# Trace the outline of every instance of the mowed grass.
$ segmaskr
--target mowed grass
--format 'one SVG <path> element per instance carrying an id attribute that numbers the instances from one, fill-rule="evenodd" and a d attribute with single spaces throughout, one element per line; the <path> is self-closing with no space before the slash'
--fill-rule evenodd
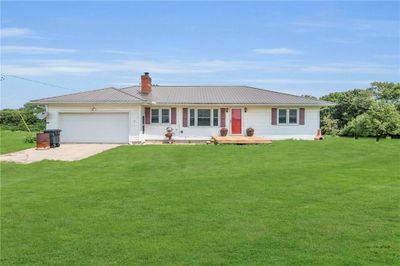
<path id="1" fill-rule="evenodd" d="M 0 130 L 0 154 L 3 154 L 21 150 L 31 148 L 35 146 L 35 143 L 29 143 L 25 142 L 25 138 L 29 136 L 35 136 L 35 133 L 30 133 L 26 131 L 18 131 L 4 130 Z"/>
<path id="2" fill-rule="evenodd" d="M 2 186 L 1 201 L 1 259 L 3 265 L 262 265 L 396 265 L 399 261 L 399 244 L 400 230 L 399 207 L 400 193 L 399 188 L 400 144 L 399 140 L 384 140 L 378 143 L 371 139 L 329 138 L 321 142 L 307 141 L 275 141 L 272 145 L 248 146 L 183 145 L 169 146 L 123 146 L 78 162 L 45 161 L 28 165 L 2 164 L 1 171 Z"/>

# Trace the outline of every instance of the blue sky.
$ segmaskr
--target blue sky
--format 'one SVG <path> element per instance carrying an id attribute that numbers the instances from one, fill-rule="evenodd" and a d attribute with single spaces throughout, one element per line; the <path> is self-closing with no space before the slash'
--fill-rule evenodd
<path id="1" fill-rule="evenodd" d="M 6 76 L 1 83 L 1 107 L 18 107 L 32 99 L 112 86 L 123 87 L 139 83 L 140 74 L 145 71 L 150 72 L 155 84 L 231 84 L 248 85 L 301 95 L 306 94 L 321 96 L 333 91 L 367 87 L 371 81 L 399 81 L 399 15 L 400 3 L 393 2 L 182 2 L 1 2 L 1 73 L 7 75 L 14 75 L 25 78 L 58 85 L 69 89 L 51 87 Z"/>

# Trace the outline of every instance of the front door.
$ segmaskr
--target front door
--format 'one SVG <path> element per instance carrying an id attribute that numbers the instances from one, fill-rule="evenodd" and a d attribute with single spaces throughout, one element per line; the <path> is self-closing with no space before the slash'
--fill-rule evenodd
<path id="1" fill-rule="evenodd" d="M 240 109 L 231 109 L 232 122 L 231 123 L 231 134 L 242 134 L 242 110 Z"/>

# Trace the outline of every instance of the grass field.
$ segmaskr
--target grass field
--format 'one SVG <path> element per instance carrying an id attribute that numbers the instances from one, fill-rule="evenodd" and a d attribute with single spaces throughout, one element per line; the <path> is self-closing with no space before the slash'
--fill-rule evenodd
<path id="1" fill-rule="evenodd" d="M 84 160 L 75 162 L 45 161 L 28 165 L 1 164 L 1 242 L 1 265 L 201 265 L 395 265 L 399 260 L 400 221 L 399 216 L 399 172 L 400 140 L 384 140 L 378 143 L 371 139 L 352 139 L 330 138 L 322 142 L 306 141 L 278 141 L 266 146 L 217 146 L 213 145 L 171 146 L 123 146 Z"/>
<path id="2" fill-rule="evenodd" d="M 7 153 L 21 150 L 33 147 L 35 146 L 35 143 L 27 143 L 25 142 L 25 138 L 32 135 L 35 135 L 35 133 L 30 133 L 26 131 L 16 131 L 4 130 L 0 130 L 0 154 L 3 154 Z"/>

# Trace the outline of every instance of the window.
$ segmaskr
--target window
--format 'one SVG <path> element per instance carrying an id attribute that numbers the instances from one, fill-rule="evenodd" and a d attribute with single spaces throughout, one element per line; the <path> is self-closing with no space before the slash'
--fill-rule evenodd
<path id="1" fill-rule="evenodd" d="M 213 126 L 217 126 L 219 125 L 218 121 L 219 123 L 219 119 L 218 115 L 219 113 L 218 111 L 220 110 L 216 109 L 213 109 Z"/>
<path id="2" fill-rule="evenodd" d="M 189 125 L 191 126 L 195 126 L 195 109 L 190 109 L 190 121 Z"/>
<path id="3" fill-rule="evenodd" d="M 169 115 L 169 111 L 171 110 L 167 109 L 162 109 L 162 117 L 161 115 L 162 119 L 162 123 L 169 123 L 170 116 Z"/>
<path id="4" fill-rule="evenodd" d="M 287 113 L 286 111 L 288 110 L 284 109 L 279 109 L 278 118 L 278 123 L 281 124 L 286 124 L 287 118 Z"/>
<path id="5" fill-rule="evenodd" d="M 298 109 L 279 109 L 278 112 L 278 124 L 283 124 L 281 125 L 290 124 L 297 124 L 298 122 Z"/>
<path id="6" fill-rule="evenodd" d="M 151 109 L 151 123 L 156 124 L 162 123 L 166 124 L 170 123 L 170 109 L 165 108 L 163 109 Z"/>
<path id="7" fill-rule="evenodd" d="M 219 109 L 189 109 L 189 118 L 188 116 L 189 126 L 193 127 L 198 126 L 218 127 L 219 125 Z"/>
<path id="8" fill-rule="evenodd" d="M 297 124 L 297 109 L 289 109 L 289 124 Z"/>
<path id="9" fill-rule="evenodd" d="M 159 109 L 152 109 L 151 112 L 151 123 L 159 123 Z"/>
<path id="10" fill-rule="evenodd" d="M 211 110 L 209 109 L 198 109 L 197 112 L 197 125 L 200 126 L 210 126 L 211 124 Z"/>

